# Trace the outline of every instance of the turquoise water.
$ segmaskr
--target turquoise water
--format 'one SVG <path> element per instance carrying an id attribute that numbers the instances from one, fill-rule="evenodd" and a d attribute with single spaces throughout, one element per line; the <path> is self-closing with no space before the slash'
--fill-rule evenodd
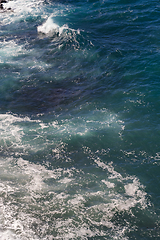
<path id="1" fill-rule="evenodd" d="M 5 8 L 11 7 L 12 11 L 0 12 L 0 215 L 0 240 L 21 240 L 32 239 L 36 240 L 71 239 L 95 240 L 104 239 L 160 239 L 160 149 L 159 145 L 160 135 L 160 70 L 159 66 L 160 58 L 160 1 L 150 1 L 100 0 L 77 1 L 25 0 L 14 0 L 4 4 Z"/>

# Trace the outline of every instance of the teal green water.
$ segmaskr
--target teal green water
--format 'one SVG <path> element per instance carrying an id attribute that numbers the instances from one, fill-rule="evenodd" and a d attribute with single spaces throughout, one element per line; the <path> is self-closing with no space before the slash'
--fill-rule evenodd
<path id="1" fill-rule="evenodd" d="M 160 85 L 159 81 L 160 71 L 159 67 L 160 57 L 160 18 L 159 14 L 160 6 L 159 1 L 118 1 L 100 0 L 86 1 L 14 0 L 4 4 L 4 8 L 12 7 L 12 11 L 0 11 L 0 215 L 0 236 L 1 240 L 52 239 L 84 239 L 88 240 L 111 239 L 160 239 L 160 234 L 160 149 L 159 145 L 160 135 Z"/>

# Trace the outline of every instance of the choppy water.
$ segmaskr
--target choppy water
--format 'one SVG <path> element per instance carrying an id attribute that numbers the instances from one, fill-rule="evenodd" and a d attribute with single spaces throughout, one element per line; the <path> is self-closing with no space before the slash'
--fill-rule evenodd
<path id="1" fill-rule="evenodd" d="M 160 1 L 90 0 L 79 1 L 23 0 L 14 0 L 4 4 L 5 8 L 11 7 L 13 11 L 0 12 L 0 217 L 0 240 L 12 240 L 41 239 L 45 240 L 60 239 L 85 239 L 89 240 L 110 239 L 160 239 L 160 233 L 160 73 Z"/>

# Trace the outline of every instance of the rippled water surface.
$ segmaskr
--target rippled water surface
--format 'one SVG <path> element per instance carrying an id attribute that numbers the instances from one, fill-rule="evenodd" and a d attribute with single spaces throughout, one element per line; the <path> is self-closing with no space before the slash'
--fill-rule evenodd
<path id="1" fill-rule="evenodd" d="M 4 9 L 11 8 L 12 10 L 0 11 L 0 216 L 0 240 L 24 240 L 31 239 L 35 240 L 72 239 L 88 240 L 111 239 L 160 239 L 160 233 L 160 133 L 160 14 L 160 1 L 90 0 L 73 1 L 69 0 L 14 0 L 4 4 Z"/>

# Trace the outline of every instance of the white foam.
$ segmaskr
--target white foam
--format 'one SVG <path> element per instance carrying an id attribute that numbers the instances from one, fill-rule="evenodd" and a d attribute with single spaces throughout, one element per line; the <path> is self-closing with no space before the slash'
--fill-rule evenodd
<path id="1" fill-rule="evenodd" d="M 13 157 L 3 160 L 1 157 L 0 164 L 4 173 L 0 175 L 1 182 L 0 187 L 1 194 L 0 199 L 0 210 L 1 216 L 0 227 L 4 230 L 0 232 L 1 239 L 23 239 L 40 239 L 32 225 L 37 224 L 37 231 L 43 231 L 44 235 L 44 239 L 49 239 L 53 237 L 49 232 L 48 225 L 52 218 L 55 221 L 51 228 L 56 232 L 55 239 L 60 239 L 81 238 L 85 239 L 98 236 L 102 237 L 107 235 L 115 239 L 125 239 L 125 231 L 130 228 L 129 223 L 124 226 L 113 222 L 114 217 L 117 212 L 126 211 L 132 215 L 132 208 L 137 206 L 142 209 L 147 208 L 146 199 L 146 194 L 144 186 L 140 183 L 139 179 L 134 176 L 123 176 L 115 170 L 112 163 L 98 164 L 103 161 L 100 158 L 96 161 L 97 167 L 106 171 L 106 178 L 101 178 L 100 174 L 95 180 L 95 174 L 90 172 L 86 174 L 81 170 L 74 168 L 57 168 L 49 170 L 44 166 L 39 164 L 35 164 L 21 158 L 15 159 Z M 123 193 L 118 192 L 118 185 L 119 181 L 124 189 Z M 106 226 L 109 231 L 102 231 L 98 227 Z M 90 158 L 97 157 L 88 149 Z M 93 188 L 89 186 L 94 181 Z M 91 230 L 90 226 L 95 226 Z M 65 216 L 67 212 L 68 217 Z M 86 184 L 90 184 L 86 187 Z"/>
<path id="2" fill-rule="evenodd" d="M 63 135 L 79 135 L 84 136 L 89 135 L 93 132 L 98 130 L 102 130 L 113 129 L 120 137 L 120 132 L 122 133 L 125 127 L 123 122 L 119 120 L 117 115 L 109 112 L 107 109 L 103 109 L 99 110 L 97 109 L 86 113 L 79 117 L 75 117 L 71 118 L 72 119 L 67 118 L 61 121 L 57 121 L 59 120 L 53 122 L 52 125 L 55 129 L 59 133 Z"/>
<path id="3" fill-rule="evenodd" d="M 30 163 L 22 158 L 17 159 L 11 158 L 5 158 L 4 161 L 1 157 L 0 164 L 3 169 L 3 176 L 1 173 L 0 176 L 1 181 L 0 188 L 1 192 L 0 199 L 0 214 L 1 212 L 0 228 L 4 231 L 0 230 L 0 235 L 1 239 L 39 239 L 31 228 L 33 222 L 41 224 L 39 219 L 34 218 L 34 209 L 36 205 L 38 206 L 37 213 L 43 211 L 43 206 L 52 206 L 62 204 L 68 196 L 64 192 L 64 183 L 68 184 L 71 180 L 66 176 L 72 176 L 75 171 L 74 168 L 65 170 L 60 168 L 53 170 L 47 170 L 44 166 L 37 164 Z M 53 195 L 53 203 L 47 200 L 39 203 L 35 203 L 37 198 L 40 198 L 45 195 L 48 196 Z M 54 182 L 55 180 L 55 183 L 49 186 L 46 182 L 48 180 Z M 62 185 L 62 193 L 57 195 L 56 191 L 61 189 Z M 26 211 L 33 207 L 32 214 Z M 45 232 L 47 228 L 47 221 L 43 230 Z M 59 178 L 64 176 L 63 180 L 59 182 Z M 56 209 L 55 213 L 59 211 L 61 209 Z M 49 239 L 47 236 L 43 239 Z M 41 230 L 44 226 L 40 226 Z M 17 200 L 20 201 L 18 205 Z M 18 199 L 16 196 L 18 193 Z"/>
<path id="4" fill-rule="evenodd" d="M 132 196 L 136 195 L 136 194 L 140 193 L 139 190 L 138 182 L 137 179 L 134 179 L 132 183 L 126 184 L 124 187 L 127 195 Z"/>
<path id="5" fill-rule="evenodd" d="M 0 42 L 0 63 L 10 63 L 11 56 L 12 57 L 16 57 L 14 56 L 22 55 L 24 54 L 24 50 L 23 50 L 22 46 L 18 45 L 14 40 L 6 41 L 5 40 L 2 42 Z"/>
<path id="6" fill-rule="evenodd" d="M 58 233 L 55 239 L 70 239 L 70 237 L 87 239 L 87 237 L 101 236 L 105 236 L 105 232 L 99 231 L 98 226 L 105 226 L 110 229 L 111 234 L 116 240 L 116 236 L 124 238 L 126 226 L 116 225 L 112 220 L 117 211 L 127 211 L 132 214 L 132 208 L 137 207 L 143 209 L 147 208 L 147 205 L 145 188 L 135 176 L 123 175 L 114 168 L 113 162 L 103 162 L 99 155 L 109 155 L 110 149 L 97 150 L 94 154 L 88 147 L 83 147 L 83 152 L 87 155 L 90 162 L 93 162 L 93 166 L 99 170 L 105 172 L 106 177 L 97 176 L 95 181 L 95 174 L 89 171 L 86 175 L 82 170 L 74 168 L 58 168 L 48 170 L 46 166 L 29 162 L 21 157 L 13 159 L 13 157 L 0 160 L 0 165 L 3 170 L 0 174 L 1 182 L 0 188 L 3 197 L 0 198 L 0 210 L 2 217 L 1 225 L 5 231 L 0 233 L 2 237 L 9 235 L 11 239 L 15 237 L 22 239 L 38 239 L 35 232 L 32 228 L 32 223 L 37 222 L 45 234 L 47 227 L 47 221 L 50 221 L 50 214 L 55 215 L 65 215 L 65 212 L 72 208 L 75 218 L 75 222 L 68 218 L 54 218 L 54 231 Z M 34 151 L 41 150 L 47 147 L 46 139 L 48 134 L 54 133 L 54 137 L 53 142 L 56 142 L 52 150 L 53 162 L 55 158 L 58 162 L 65 161 L 71 161 L 65 151 L 65 145 L 62 141 L 59 144 L 60 139 L 77 134 L 86 128 L 88 133 L 93 130 L 113 128 L 118 133 L 123 125 L 118 119 L 117 115 L 108 114 L 108 110 L 95 110 L 78 118 L 74 117 L 69 119 L 60 120 L 57 116 L 57 120 L 50 123 L 44 123 L 39 120 L 32 120 L 26 116 L 25 118 L 10 114 L 0 114 L 0 129 L 2 133 L 1 137 L 7 142 L 9 140 L 12 144 L 12 148 L 22 147 L 23 151 L 28 148 Z M 35 209 L 36 204 L 36 216 L 42 215 L 46 218 L 46 222 L 41 221 L 40 217 L 35 218 L 34 213 L 26 210 L 31 208 Z M 20 199 L 22 206 L 15 205 L 10 205 L 10 201 L 16 202 L 18 193 L 22 193 Z M 24 134 L 29 132 L 31 137 L 27 140 L 23 139 Z M 90 187 L 86 188 L 86 184 L 92 185 L 94 180 L 95 187 Z M 97 228 L 90 230 L 90 224 L 94 224 Z M 37 141 L 40 136 L 42 140 L 37 147 Z M 37 202 L 39 198 L 44 200 Z M 14 214 L 18 214 L 16 219 Z M 84 127 L 86 120 L 88 121 Z M 122 190 L 119 192 L 120 186 Z M 50 237 L 46 235 L 46 239 Z M 50 213 L 47 216 L 46 212 Z"/>
<path id="7" fill-rule="evenodd" d="M 84 203 L 85 201 L 84 197 L 81 195 L 79 195 L 74 198 L 68 201 L 69 204 L 75 205 L 79 205 Z"/>
<path id="8" fill-rule="evenodd" d="M 51 17 L 49 17 L 46 22 L 41 25 L 37 27 L 37 31 L 40 33 L 48 34 L 51 33 L 53 34 L 54 32 L 55 34 L 59 33 L 59 26 L 55 23 L 53 21 Z"/>
<path id="9" fill-rule="evenodd" d="M 108 188 L 114 188 L 115 186 L 115 184 L 111 182 L 107 181 L 103 179 L 102 182 L 105 183 Z"/>
<path id="10" fill-rule="evenodd" d="M 136 177 L 132 176 L 128 176 L 124 177 L 119 173 L 116 171 L 112 165 L 113 163 L 111 162 L 108 164 L 103 163 L 99 158 L 94 160 L 97 165 L 101 168 L 108 171 L 108 180 L 114 180 L 114 183 L 109 181 L 103 180 L 102 179 L 103 184 L 104 182 L 108 188 L 115 188 L 117 184 L 121 183 L 124 188 L 124 193 L 127 195 L 121 196 L 123 195 L 117 194 L 117 199 L 113 199 L 113 203 L 114 207 L 115 207 L 121 211 L 124 210 L 128 210 L 133 207 L 135 207 L 139 202 L 140 204 L 142 209 L 146 208 L 147 206 L 146 196 L 146 192 L 144 191 L 144 187 L 139 181 Z M 114 192 L 110 193 L 112 194 L 110 196 L 114 195 Z M 130 198 L 127 197 L 129 196 Z"/>
<path id="11" fill-rule="evenodd" d="M 21 68 L 23 68 L 25 65 L 25 69 L 27 65 L 28 69 L 36 69 L 39 71 L 43 71 L 50 67 L 50 64 L 48 64 L 40 60 L 38 60 L 34 57 L 37 56 L 37 58 L 39 53 L 32 49 L 33 50 L 27 50 L 26 48 L 28 43 L 26 42 L 25 44 L 21 45 L 16 43 L 16 41 L 12 40 L 7 41 L 7 40 L 2 41 L 4 42 L 0 42 L 0 64 L 6 63 L 17 67 L 17 65 Z M 12 74 L 16 75 L 16 80 L 18 81 L 20 77 L 20 72 L 15 72 Z M 14 83 L 12 84 L 15 84 L 15 82 L 14 78 L 8 78 L 11 82 L 11 79 Z M 25 71 L 26 77 L 29 71 Z"/>
<path id="12" fill-rule="evenodd" d="M 55 157 L 60 159 L 63 151 L 59 147 L 62 137 L 64 140 L 76 135 L 84 136 L 88 136 L 92 135 L 97 131 L 112 129 L 114 130 L 111 133 L 112 135 L 114 131 L 117 136 L 121 130 L 122 132 L 123 125 L 121 121 L 120 124 L 117 118 L 118 117 L 113 114 L 108 113 L 108 111 L 100 110 L 94 110 L 87 114 L 87 113 L 80 117 L 65 118 L 62 120 L 57 115 L 57 120 L 50 123 L 43 123 L 43 121 L 37 120 L 32 120 L 27 117 L 19 117 L 15 115 L 9 113 L 5 114 L 0 114 L 1 148 L 7 149 L 13 151 L 17 151 L 19 155 L 29 151 L 37 152 L 39 150 L 43 150 L 47 148 L 49 143 L 53 145 L 52 152 Z M 105 169 L 109 169 L 109 165 L 105 166 L 105 164 L 97 159 L 97 164 Z M 52 141 L 50 142 L 46 140 L 51 133 L 54 133 Z M 69 157 L 66 161 L 70 161 Z M 115 178 L 117 177 L 115 174 Z M 112 176 L 113 178 L 113 171 Z"/>
<path id="13" fill-rule="evenodd" d="M 13 231 L 9 230 L 5 230 L 7 231 L 0 231 L 0 239 L 3 240 L 19 240 L 21 239 L 17 236 L 16 235 Z"/>
<path id="14" fill-rule="evenodd" d="M 0 122 L 1 140 L 0 138 L 1 145 L 1 149 L 3 149 L 3 148 L 7 150 L 12 149 L 16 150 L 17 149 L 22 149 L 23 152 L 25 148 L 25 147 L 28 148 L 28 143 L 27 143 L 22 142 L 22 139 L 25 134 L 24 133 L 25 127 L 22 127 L 21 124 L 23 122 L 31 124 L 32 123 L 39 123 L 39 121 L 37 120 L 31 120 L 30 118 L 26 117 L 21 117 L 8 113 L 6 114 L 0 114 Z M 24 145 L 26 144 L 26 146 Z"/>
<path id="15" fill-rule="evenodd" d="M 25 13 L 29 14 L 30 13 L 36 12 L 36 10 L 38 11 L 42 10 L 41 9 L 37 9 L 39 6 L 43 4 L 43 0 L 14 0 L 12 1 L 6 1 L 8 2 L 4 4 L 4 7 L 7 8 L 9 7 L 13 9 L 11 10 L 14 10 L 13 14 L 16 13 L 16 14 L 18 13 L 20 14 Z"/>
<path id="16" fill-rule="evenodd" d="M 67 30 L 71 32 L 71 33 L 68 34 L 68 37 L 73 37 L 71 36 L 69 36 L 73 34 L 73 36 L 74 40 L 76 41 L 75 37 L 74 35 L 76 34 L 80 34 L 80 30 L 75 30 L 71 28 L 69 28 L 67 24 L 65 24 L 62 26 L 61 27 L 53 21 L 53 13 L 43 24 L 37 27 L 38 34 L 39 33 L 41 33 L 47 35 L 55 35 L 53 34 L 60 36 L 61 36 L 64 31 Z"/>

